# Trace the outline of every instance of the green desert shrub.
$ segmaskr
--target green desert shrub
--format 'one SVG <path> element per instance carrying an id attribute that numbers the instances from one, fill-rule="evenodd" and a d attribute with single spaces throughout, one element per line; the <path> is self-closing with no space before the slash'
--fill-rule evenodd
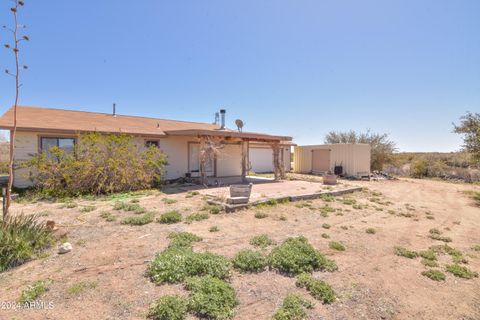
<path id="1" fill-rule="evenodd" d="M 266 258 L 261 252 L 250 250 L 242 250 L 236 254 L 232 261 L 235 268 L 243 272 L 260 272 L 264 270 L 268 263 Z"/>
<path id="2" fill-rule="evenodd" d="M 149 212 L 140 216 L 136 216 L 128 217 L 124 218 L 121 222 L 122 224 L 135 225 L 139 226 L 147 224 L 153 222 L 154 218 L 154 214 Z"/>
<path id="3" fill-rule="evenodd" d="M 234 309 L 238 302 L 235 291 L 230 284 L 220 279 L 210 276 L 206 276 L 202 277 L 192 277 L 187 279 L 185 285 L 186 289 L 190 292 L 190 298 L 189 309 L 202 318 L 215 319 L 228 319 L 233 317 L 234 313 Z"/>
<path id="4" fill-rule="evenodd" d="M 181 213 L 175 210 L 173 211 L 171 211 L 163 213 L 157 220 L 159 223 L 166 224 L 172 224 L 176 223 L 181 222 L 182 218 L 182 217 Z"/>
<path id="5" fill-rule="evenodd" d="M 417 254 L 421 257 L 428 260 L 435 260 L 437 259 L 436 254 L 433 250 L 430 249 L 428 250 L 421 251 Z"/>
<path id="6" fill-rule="evenodd" d="M 421 263 L 427 267 L 438 267 L 439 265 L 435 260 L 431 260 L 423 258 L 421 261 Z"/>
<path id="7" fill-rule="evenodd" d="M 50 230 L 46 225 L 39 220 L 38 216 L 34 215 L 22 215 L 11 215 L 0 227 L 0 272 L 24 263 L 39 254 L 48 247 L 53 244 L 54 240 Z"/>
<path id="8" fill-rule="evenodd" d="M 413 259 L 417 257 L 418 255 L 419 254 L 414 251 L 409 250 L 403 247 L 395 247 L 395 254 L 398 256 L 407 257 L 405 258 Z"/>
<path id="9" fill-rule="evenodd" d="M 169 198 L 163 198 L 162 201 L 166 204 L 172 204 L 177 203 L 177 200 Z"/>
<path id="10" fill-rule="evenodd" d="M 116 210 L 121 210 L 129 212 L 132 212 L 136 214 L 141 214 L 146 212 L 146 209 L 142 207 L 137 203 L 127 203 L 120 201 L 119 201 L 115 203 L 113 209 Z"/>
<path id="11" fill-rule="evenodd" d="M 299 275 L 298 275 L 296 283 L 297 287 L 305 288 L 314 298 L 323 302 L 327 304 L 332 303 L 335 299 L 335 293 L 331 286 L 325 282 L 314 278 L 310 274 L 304 273 Z"/>
<path id="12" fill-rule="evenodd" d="M 276 243 L 271 239 L 269 238 L 267 234 L 263 234 L 258 236 L 253 237 L 250 241 L 250 244 L 256 247 L 265 248 L 269 246 L 273 245 Z"/>
<path id="13" fill-rule="evenodd" d="M 295 238 L 289 238 L 280 245 L 274 248 L 268 257 L 270 266 L 278 270 L 283 273 L 296 275 L 305 272 L 311 272 L 317 270 L 333 271 L 337 269 L 335 262 L 326 258 L 326 257 L 312 247 L 304 237 L 297 237 Z"/>
<path id="14" fill-rule="evenodd" d="M 293 293 L 289 293 L 284 300 L 282 305 L 280 309 L 273 315 L 272 320 L 300 320 L 309 319 L 307 314 L 306 309 L 313 309 L 313 304 L 309 301 L 303 298 L 301 295 Z"/>
<path id="15" fill-rule="evenodd" d="M 335 241 L 330 241 L 329 244 L 329 248 L 333 249 L 334 250 L 341 251 L 345 251 L 345 247 L 342 243 Z"/>
<path id="16" fill-rule="evenodd" d="M 167 295 L 161 297 L 154 302 L 150 307 L 147 316 L 148 319 L 159 320 L 184 320 L 188 310 L 188 300 L 178 295 Z"/>
<path id="17" fill-rule="evenodd" d="M 209 218 L 209 214 L 207 213 L 194 213 L 187 216 L 186 221 L 187 223 L 191 223 L 194 221 L 200 221 L 205 220 Z"/>
<path id="18" fill-rule="evenodd" d="M 435 281 L 444 281 L 446 278 L 445 274 L 443 272 L 436 270 L 428 270 L 422 272 L 422 275 L 427 277 Z"/>
<path id="19" fill-rule="evenodd" d="M 322 233 L 321 236 L 322 238 L 329 239 L 330 237 L 328 234 L 324 233 Z"/>
<path id="20" fill-rule="evenodd" d="M 50 288 L 48 287 L 52 284 L 52 280 L 39 280 L 34 283 L 26 288 L 27 289 L 22 290 L 19 302 L 23 304 L 24 303 L 30 303 L 35 301 L 36 300 Z"/>
<path id="21" fill-rule="evenodd" d="M 218 214 L 222 211 L 222 207 L 219 205 L 215 205 L 205 204 L 207 205 L 203 206 L 202 211 L 207 211 L 211 214 Z"/>
<path id="22" fill-rule="evenodd" d="M 192 276 L 200 276 L 209 275 L 221 279 L 229 278 L 231 264 L 225 257 L 208 252 L 200 253 L 194 252 L 188 248 L 174 247 L 158 253 L 147 269 L 146 274 L 155 284 L 170 283 L 174 283 L 182 281 L 186 278 Z"/>
<path id="23" fill-rule="evenodd" d="M 331 227 L 332 226 L 326 223 L 324 223 L 323 225 L 322 223 L 322 228 L 326 229 L 330 229 Z"/>
<path id="24" fill-rule="evenodd" d="M 170 239 L 169 249 L 170 248 L 191 248 L 194 242 L 198 242 L 202 240 L 202 238 L 192 233 L 186 232 L 173 232 L 168 235 L 168 239 Z"/>
<path id="25" fill-rule="evenodd" d="M 80 135 L 75 144 L 73 152 L 69 152 L 57 147 L 52 147 L 47 151 L 34 156 L 22 164 L 23 167 L 30 169 L 30 174 L 44 194 L 57 197 L 74 196 L 86 194 L 109 194 L 150 188 L 159 184 L 167 162 L 166 157 L 159 148 L 153 146 L 147 149 L 139 148 L 135 141 L 135 137 L 123 134 L 110 134 L 90 133 Z"/>
<path id="26" fill-rule="evenodd" d="M 261 219 L 268 217 L 268 213 L 267 215 L 266 213 L 261 211 L 257 211 L 254 216 L 256 217 L 254 218 Z"/>
<path id="27" fill-rule="evenodd" d="M 209 232 L 218 232 L 219 230 L 218 226 L 213 226 L 209 228 Z"/>
<path id="28" fill-rule="evenodd" d="M 116 218 L 111 212 L 107 211 L 103 211 L 100 213 L 100 217 L 104 219 L 109 222 L 112 222 L 116 220 Z"/>
<path id="29" fill-rule="evenodd" d="M 367 234 L 375 234 L 376 232 L 377 231 L 373 228 L 367 228 L 366 231 Z"/>
<path id="30" fill-rule="evenodd" d="M 461 266 L 457 264 L 452 264 L 454 265 L 447 265 L 446 267 L 446 271 L 452 273 L 454 276 L 466 279 L 471 279 L 475 277 L 478 277 L 478 273 L 470 270 L 467 268 L 463 266 Z"/>

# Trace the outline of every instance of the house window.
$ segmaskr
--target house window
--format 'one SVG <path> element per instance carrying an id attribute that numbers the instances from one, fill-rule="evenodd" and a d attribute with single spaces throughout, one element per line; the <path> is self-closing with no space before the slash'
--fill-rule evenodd
<path id="1" fill-rule="evenodd" d="M 158 148 L 159 146 L 159 141 L 157 140 L 146 140 L 145 145 L 148 149 L 150 146 L 154 146 Z"/>
<path id="2" fill-rule="evenodd" d="M 71 138 L 51 137 L 41 137 L 40 141 L 41 147 L 41 151 L 46 153 L 49 154 L 49 150 L 53 147 L 57 147 L 63 150 L 68 153 L 73 152 L 75 144 L 75 138 Z"/>

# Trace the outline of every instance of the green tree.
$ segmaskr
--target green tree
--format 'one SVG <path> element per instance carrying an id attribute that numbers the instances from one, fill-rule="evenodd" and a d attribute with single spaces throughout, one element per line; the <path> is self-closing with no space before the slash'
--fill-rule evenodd
<path id="1" fill-rule="evenodd" d="M 352 130 L 346 132 L 330 131 L 325 137 L 325 143 L 329 144 L 344 143 L 349 143 L 358 144 L 362 143 L 371 145 L 371 166 L 372 170 L 383 170 L 384 165 L 392 160 L 392 155 L 396 148 L 396 143 L 389 139 L 388 134 L 373 133 L 369 130 L 364 133 L 359 133 Z"/>
<path id="2" fill-rule="evenodd" d="M 468 112 L 460 118 L 460 123 L 458 126 L 454 124 L 454 132 L 463 135 L 464 145 L 464 149 L 471 154 L 473 160 L 477 165 L 480 164 L 480 113 L 475 113 Z"/>

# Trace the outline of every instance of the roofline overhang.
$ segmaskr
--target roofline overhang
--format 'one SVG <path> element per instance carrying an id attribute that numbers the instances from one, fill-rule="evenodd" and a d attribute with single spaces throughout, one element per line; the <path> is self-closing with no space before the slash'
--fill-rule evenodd
<path id="1" fill-rule="evenodd" d="M 97 132 L 95 133 L 112 134 L 123 134 L 135 136 L 150 137 L 166 137 L 167 135 L 163 132 L 158 134 L 150 133 L 143 133 L 123 131 L 115 131 L 93 130 L 81 130 L 65 129 L 43 128 L 20 127 L 16 127 L 16 131 L 29 132 L 34 132 L 57 133 L 77 134 L 88 133 L 92 133 Z M 0 130 L 13 130 L 13 126 L 0 126 Z"/>
<path id="2" fill-rule="evenodd" d="M 211 136 L 229 138 L 235 138 L 248 140 L 252 141 L 269 142 L 274 142 L 291 141 L 293 137 L 285 136 L 280 136 L 249 132 L 241 132 L 226 130 L 204 130 L 191 129 L 187 130 L 175 130 L 165 131 L 166 135 L 177 136 Z"/>

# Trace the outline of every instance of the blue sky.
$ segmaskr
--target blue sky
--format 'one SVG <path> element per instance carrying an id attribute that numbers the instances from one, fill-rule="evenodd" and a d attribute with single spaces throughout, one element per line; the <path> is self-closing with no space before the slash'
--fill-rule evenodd
<path id="1" fill-rule="evenodd" d="M 21 104 L 102 112 L 110 112 L 112 102 L 117 102 L 118 113 L 197 121 L 212 121 L 214 112 L 224 106 L 227 110 L 227 124 L 232 128 L 234 119 L 241 118 L 246 123 L 245 130 L 292 135 L 298 144 L 322 143 L 325 133 L 331 130 L 368 130 L 389 133 L 401 151 L 452 151 L 460 149 L 461 138 L 452 132 L 452 123 L 468 110 L 480 112 L 480 1 L 397 0 L 360 1 L 280 0 L 205 1 L 111 0 L 94 1 L 26 0 L 26 6 L 20 16 L 32 41 L 23 46 L 22 59 L 31 68 L 24 73 Z M 0 113 L 4 112 L 13 102 L 13 78 L 0 74 Z M 3 0 L 0 9 L 0 26 L 12 21 L 8 9 L 10 1 Z M 3 69 L 12 67 L 13 61 L 7 49 L 0 49 L 0 64 Z M 8 34 L 2 30 L 0 42 L 4 43 Z"/>

